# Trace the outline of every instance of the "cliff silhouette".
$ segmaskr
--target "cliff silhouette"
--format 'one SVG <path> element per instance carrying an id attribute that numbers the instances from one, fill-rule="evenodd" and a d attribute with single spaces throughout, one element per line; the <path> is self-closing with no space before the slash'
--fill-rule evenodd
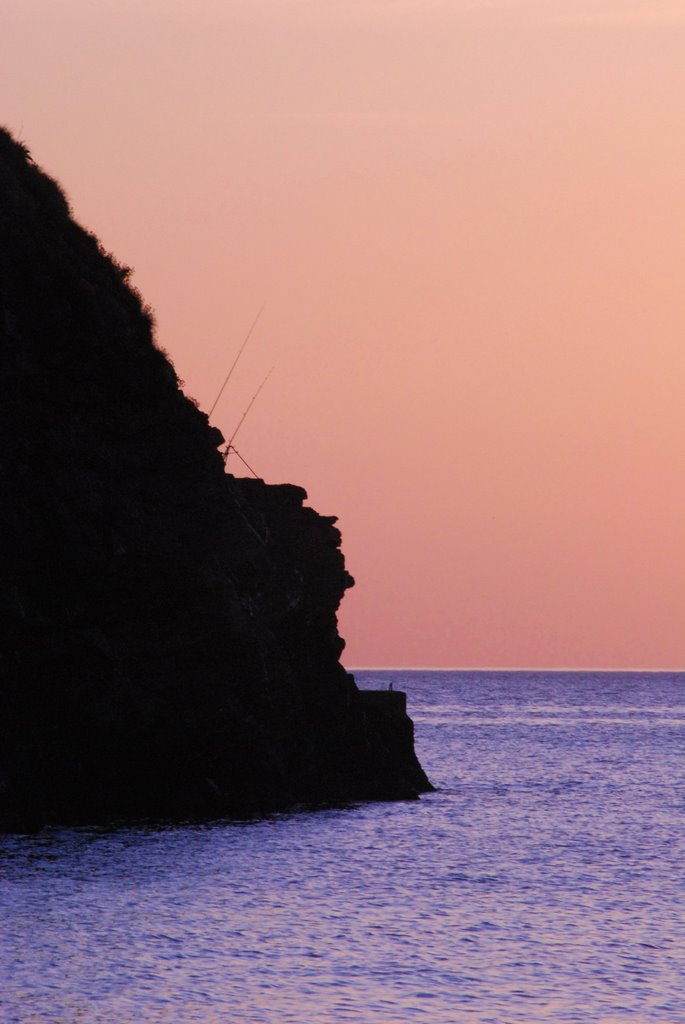
<path id="1" fill-rule="evenodd" d="M 334 520 L 306 507 L 304 490 L 226 474 L 218 447 L 224 439 L 181 389 L 172 364 L 155 343 L 152 318 L 121 265 L 72 219 L 65 195 L 8 133 L 0 129 L 0 828 L 17 829 L 118 818 L 241 815 L 306 804 L 412 797 L 431 787 L 413 752 L 413 727 L 399 700 L 366 698 L 338 661 L 344 644 L 337 633 L 336 609 L 352 579 L 346 571 Z"/>

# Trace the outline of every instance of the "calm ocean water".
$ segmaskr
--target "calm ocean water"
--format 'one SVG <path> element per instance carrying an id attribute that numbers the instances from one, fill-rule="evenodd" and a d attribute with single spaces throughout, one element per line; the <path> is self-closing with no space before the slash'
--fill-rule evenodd
<path id="1" fill-rule="evenodd" d="M 350 809 L 282 814 L 265 820 L 186 827 L 53 830 L 31 837 L 0 837 L 0 1020 L 5 1024 L 158 1024 L 339 1024 L 485 1024 L 685 1022 L 685 675 L 434 672 L 356 672 L 360 686 L 406 688 L 416 727 L 418 753 L 438 791 L 415 802 L 372 804 Z"/>

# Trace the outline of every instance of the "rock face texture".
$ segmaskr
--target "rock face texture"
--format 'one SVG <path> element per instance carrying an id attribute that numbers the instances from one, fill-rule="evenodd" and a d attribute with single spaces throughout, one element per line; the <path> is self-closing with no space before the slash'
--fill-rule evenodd
<path id="1" fill-rule="evenodd" d="M 397 706 L 368 701 L 339 663 L 343 643 L 337 634 L 336 609 L 351 580 L 345 569 L 335 522 L 305 506 L 303 489 L 227 475 L 218 447 L 224 439 L 180 388 L 173 366 L 154 343 L 151 318 L 121 267 L 72 218 L 60 187 L 36 167 L 25 149 L 0 129 L 0 828 L 17 829 L 136 816 L 242 815 L 304 803 L 411 797 L 431 787 L 414 754 L 411 722 Z"/>

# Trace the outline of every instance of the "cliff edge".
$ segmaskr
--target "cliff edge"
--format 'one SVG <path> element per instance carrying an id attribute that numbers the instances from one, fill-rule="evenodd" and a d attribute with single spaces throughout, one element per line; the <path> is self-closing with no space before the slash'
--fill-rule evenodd
<path id="1" fill-rule="evenodd" d="M 305 506 L 303 489 L 228 475 L 218 449 L 223 437 L 181 389 L 172 365 L 154 342 L 151 315 L 127 281 L 128 273 L 73 221 L 61 188 L 35 165 L 26 149 L 0 129 L 0 829 L 137 816 L 241 815 L 303 803 L 411 797 L 431 787 L 414 754 L 411 723 L 404 712 L 366 699 L 338 661 L 343 645 L 337 631 L 336 609 L 352 581 L 345 569 L 336 522 Z"/>

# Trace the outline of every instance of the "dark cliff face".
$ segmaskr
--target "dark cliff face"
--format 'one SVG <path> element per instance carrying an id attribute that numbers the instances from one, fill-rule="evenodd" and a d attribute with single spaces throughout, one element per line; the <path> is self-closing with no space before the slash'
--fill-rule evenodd
<path id="1" fill-rule="evenodd" d="M 228 476 L 218 449 L 223 437 L 180 389 L 173 367 L 154 343 L 151 319 L 121 267 L 71 219 L 64 195 L 7 133 L 0 131 L 0 825 L 6 828 L 137 815 L 241 814 L 303 802 L 411 796 L 429 785 L 413 753 L 408 719 L 388 738 L 388 722 L 369 709 L 341 664 L 335 611 L 352 578 L 346 573 L 334 522 L 303 505 L 304 490 Z"/>

